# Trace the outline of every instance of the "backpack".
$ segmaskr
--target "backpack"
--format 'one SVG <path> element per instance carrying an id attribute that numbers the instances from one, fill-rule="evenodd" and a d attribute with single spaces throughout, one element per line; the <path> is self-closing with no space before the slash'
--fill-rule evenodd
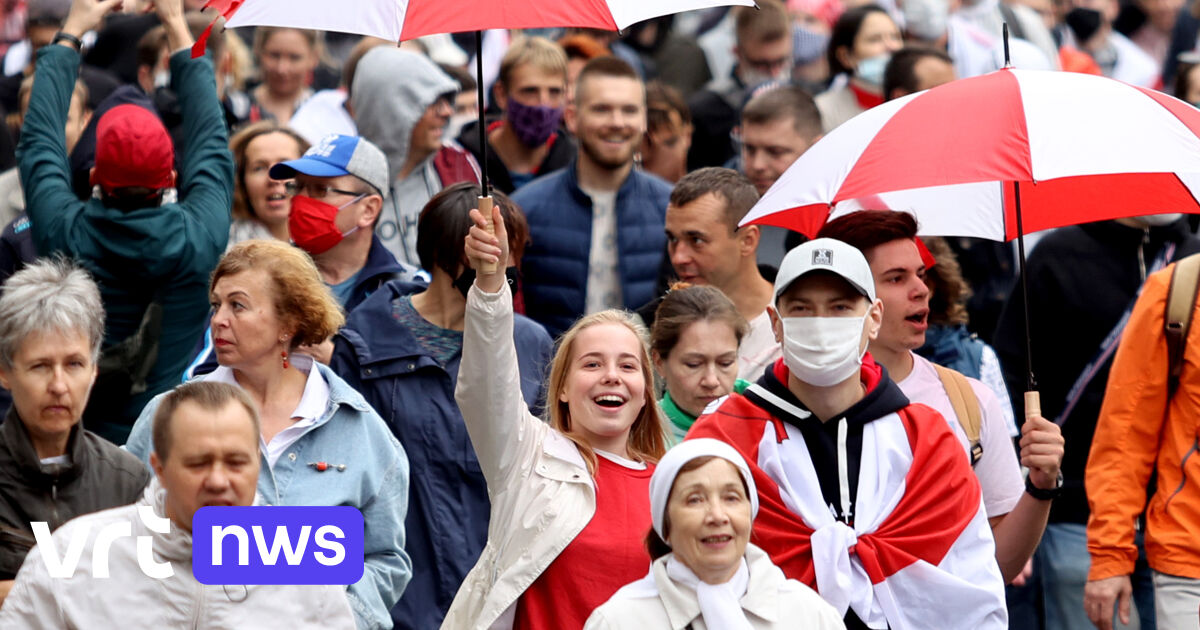
<path id="1" fill-rule="evenodd" d="M 970 463 L 973 468 L 982 457 L 983 449 L 980 439 L 982 417 L 978 399 L 965 376 L 958 372 L 940 365 L 934 364 L 936 370 L 950 401 L 955 414 L 967 437 L 970 449 Z"/>
<path id="2" fill-rule="evenodd" d="M 98 374 L 84 412 L 84 427 L 94 431 L 107 423 L 120 422 L 132 397 L 145 392 L 148 388 L 147 378 L 157 361 L 163 318 L 161 289 L 146 308 L 137 330 L 131 335 L 118 343 L 103 349 L 97 362 Z"/>
<path id="3" fill-rule="evenodd" d="M 1200 284 L 1200 253 L 1178 260 L 1172 271 L 1164 318 L 1164 335 L 1167 343 L 1168 355 L 1168 397 L 1173 397 L 1179 385 L 1183 364 L 1183 354 L 1196 300 L 1198 284 Z"/>

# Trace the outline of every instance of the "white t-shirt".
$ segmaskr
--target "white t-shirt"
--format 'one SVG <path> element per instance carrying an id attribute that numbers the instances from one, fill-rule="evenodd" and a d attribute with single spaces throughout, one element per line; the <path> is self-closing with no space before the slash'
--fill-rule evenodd
<path id="1" fill-rule="evenodd" d="M 1014 508 L 1024 491 L 1024 482 L 999 401 L 991 390 L 976 379 L 967 378 L 978 400 L 982 416 L 980 437 L 983 453 L 974 470 L 982 489 L 985 510 L 989 518 L 1006 514 Z M 912 352 L 914 364 L 912 372 L 898 385 L 911 402 L 924 404 L 936 410 L 947 420 L 964 449 L 964 454 L 969 454 L 969 446 L 966 435 L 954 412 L 953 407 L 932 363 Z"/>
<path id="2" fill-rule="evenodd" d="M 749 331 L 743 339 L 739 348 L 738 357 L 739 371 L 737 377 L 752 382 L 756 382 L 770 365 L 783 355 L 780 345 L 775 339 L 768 313 L 765 309 L 760 315 L 749 321 Z"/>
<path id="3" fill-rule="evenodd" d="M 623 304 L 620 276 L 617 264 L 619 256 L 617 245 L 617 222 L 615 212 L 616 192 L 603 192 L 584 189 L 592 201 L 592 213 L 593 217 L 586 292 L 585 313 L 589 314 L 611 308 L 622 308 Z"/>

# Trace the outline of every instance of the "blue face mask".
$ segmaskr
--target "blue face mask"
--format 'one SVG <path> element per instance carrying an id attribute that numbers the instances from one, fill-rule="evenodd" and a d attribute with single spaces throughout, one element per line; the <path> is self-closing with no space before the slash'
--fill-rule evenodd
<path id="1" fill-rule="evenodd" d="M 890 58 L 890 53 L 885 53 L 859 61 L 855 73 L 855 77 L 861 81 L 875 87 L 881 87 L 883 82 L 884 73 Z"/>
<path id="2" fill-rule="evenodd" d="M 798 66 L 807 64 L 817 60 L 824 56 L 829 42 L 830 34 L 817 32 L 796 21 L 792 27 L 794 65 Z"/>

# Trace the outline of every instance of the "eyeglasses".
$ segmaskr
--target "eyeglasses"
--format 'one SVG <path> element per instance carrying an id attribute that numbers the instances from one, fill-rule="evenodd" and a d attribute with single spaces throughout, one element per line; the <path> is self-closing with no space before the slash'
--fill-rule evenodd
<path id="1" fill-rule="evenodd" d="M 294 181 L 290 181 L 285 184 L 285 191 L 288 196 L 294 196 L 298 194 L 305 194 L 309 197 L 315 199 L 322 199 L 331 193 L 354 197 L 359 197 L 371 194 L 367 192 L 350 191 L 339 189 L 324 185 L 309 183 L 299 183 Z"/>

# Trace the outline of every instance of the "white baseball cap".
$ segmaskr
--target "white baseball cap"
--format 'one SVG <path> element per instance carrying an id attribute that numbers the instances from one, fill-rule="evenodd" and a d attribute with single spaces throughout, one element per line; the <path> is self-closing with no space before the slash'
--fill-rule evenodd
<path id="1" fill-rule="evenodd" d="M 791 284 L 804 275 L 816 271 L 831 272 L 843 278 L 872 302 L 876 300 L 873 275 L 865 256 L 857 249 L 841 241 L 829 238 L 819 238 L 807 242 L 793 249 L 784 257 L 777 274 L 774 286 L 774 295 L 777 299 Z"/>

